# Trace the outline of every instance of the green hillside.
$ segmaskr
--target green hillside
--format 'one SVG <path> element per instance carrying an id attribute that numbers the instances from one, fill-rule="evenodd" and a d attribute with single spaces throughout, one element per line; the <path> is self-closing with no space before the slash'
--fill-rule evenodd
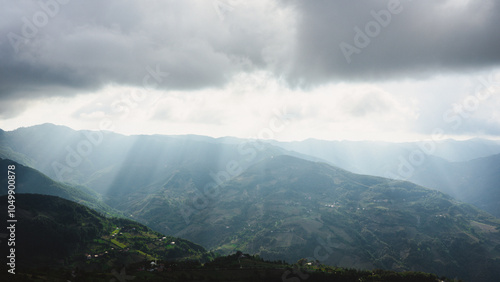
<path id="1" fill-rule="evenodd" d="M 442 193 L 417 186 L 408 182 L 394 181 L 382 178 L 354 174 L 322 163 L 315 163 L 287 156 L 279 156 L 264 161 L 252 167 L 223 187 L 220 196 L 204 212 L 195 214 L 190 224 L 177 235 L 223 253 L 231 252 L 237 249 L 258 254 L 266 258 L 293 261 L 305 257 L 316 259 L 325 264 L 365 269 L 380 268 L 402 271 L 409 270 L 429 272 L 476 281 L 488 281 L 500 274 L 500 220 L 469 205 L 458 202 Z"/>
<path id="2" fill-rule="evenodd" d="M 432 274 L 413 272 L 396 273 L 382 270 L 366 271 L 328 266 L 303 259 L 293 265 L 280 261 L 266 261 L 257 256 L 237 252 L 231 255 L 213 258 L 213 254 L 207 253 L 203 247 L 182 239 L 170 236 L 165 236 L 135 222 L 126 219 L 106 218 L 84 206 L 58 197 L 33 194 L 24 194 L 15 196 L 16 213 L 14 254 L 15 259 L 14 274 L 8 273 L 6 269 L 12 269 L 3 255 L 0 261 L 2 264 L 0 277 L 2 281 L 143 281 L 296 281 L 298 279 L 309 279 L 313 281 L 387 281 L 440 281 L 444 279 Z M 7 197 L 3 195 L 0 199 L 0 209 L 7 210 Z M 7 248 L 7 244 L 1 244 L 0 251 L 8 255 L 13 250 Z"/>
<path id="3" fill-rule="evenodd" d="M 336 281 L 341 282 L 345 281 L 354 282 L 362 281 L 373 282 L 409 281 L 420 282 L 445 282 L 452 280 L 432 274 L 417 272 L 396 272 L 377 269 L 372 271 L 350 269 L 328 266 L 302 260 L 292 265 L 279 261 L 267 261 L 257 256 L 238 252 L 231 255 L 220 257 L 204 264 L 186 264 L 174 262 L 160 262 L 159 264 L 164 270 L 151 272 L 137 270 L 142 264 L 132 265 L 126 269 L 126 273 L 138 281 L 176 281 L 180 282 L 193 281 L 205 281 L 258 282 L 276 281 L 289 282 L 310 281 L 319 282 Z"/>
<path id="4" fill-rule="evenodd" d="M 209 256 L 203 247 L 182 239 L 170 236 L 165 236 L 131 220 L 115 218 L 107 218 L 84 206 L 58 197 L 32 194 L 15 195 L 15 212 L 17 223 L 15 223 L 15 246 L 16 273 L 41 273 L 48 275 L 61 269 L 65 271 L 77 269 L 82 272 L 98 272 L 109 273 L 114 269 L 123 265 L 159 259 L 164 260 L 208 260 Z M 0 199 L 0 209 L 7 210 L 7 197 L 3 195 Z M 2 274 L 7 273 L 6 266 L 6 256 L 2 256 L 1 260 L 2 268 Z M 8 254 L 8 245 L 1 243 L 1 254 Z"/>
<path id="5" fill-rule="evenodd" d="M 321 158 L 334 165 L 356 173 L 402 179 L 446 193 L 461 201 L 471 204 L 500 218 L 500 173 L 500 143 L 496 140 L 474 138 L 460 141 L 449 139 L 436 142 L 419 142 L 397 143 L 361 141 L 328 141 L 311 139 L 293 142 L 283 142 L 271 141 L 271 143 L 282 148 Z M 410 159 L 415 154 L 422 156 L 422 162 Z"/>

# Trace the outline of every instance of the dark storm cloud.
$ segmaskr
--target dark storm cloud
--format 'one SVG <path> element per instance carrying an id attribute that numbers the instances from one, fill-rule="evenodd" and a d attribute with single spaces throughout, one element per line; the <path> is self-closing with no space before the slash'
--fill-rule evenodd
<path id="1" fill-rule="evenodd" d="M 338 80 L 364 80 L 391 79 L 405 77 L 424 77 L 443 72 L 460 72 L 495 66 L 500 62 L 500 34 L 497 29 L 500 25 L 500 1 L 433 1 L 386 0 L 366 1 L 346 1 L 305 1 L 295 2 L 296 7 L 301 11 L 301 20 L 298 24 L 298 31 L 292 67 L 288 71 L 288 77 L 296 83 L 321 83 Z"/>
<path id="2" fill-rule="evenodd" d="M 40 1 L 2 1 L 0 28 L 0 99 L 17 99 L 56 95 L 70 95 L 96 89 L 111 83 L 124 85 L 145 86 L 145 80 L 150 76 L 149 84 L 165 89 L 192 89 L 224 85 L 235 73 L 264 67 L 266 51 L 272 42 L 275 26 L 265 18 L 270 18 L 274 15 L 235 9 L 221 19 L 219 10 L 214 8 L 211 1 L 102 1 L 44 0 Z M 154 77 L 162 77 L 160 82 Z"/>
<path id="3" fill-rule="evenodd" d="M 245 1 L 97 1 L 50 0 L 30 1 L 0 1 L 0 97 L 3 103 L 12 102 L 9 111 L 2 110 L 2 114 L 12 116 L 23 108 L 21 100 L 58 95 L 68 96 L 99 89 L 109 84 L 144 86 L 145 77 L 161 79 L 149 81 L 161 89 L 194 89 L 223 86 L 234 74 L 266 69 L 279 77 L 285 77 L 293 85 L 316 85 L 333 81 L 371 80 L 426 76 L 444 72 L 459 72 L 498 65 L 500 59 L 499 4 L 493 1 L 396 1 L 390 0 L 360 1 L 254 1 L 250 3 Z M 213 5 L 223 2 L 227 5 Z"/>

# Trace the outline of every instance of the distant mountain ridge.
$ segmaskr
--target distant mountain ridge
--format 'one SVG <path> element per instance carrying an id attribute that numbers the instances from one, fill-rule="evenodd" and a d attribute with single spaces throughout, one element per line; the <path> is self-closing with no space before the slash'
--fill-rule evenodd
<path id="1" fill-rule="evenodd" d="M 424 172 L 417 171 L 414 177 L 418 183 L 427 187 L 434 188 L 439 187 L 443 190 L 461 200 L 465 201 L 493 214 L 500 218 L 500 154 L 490 156 L 479 158 L 465 162 L 447 163 L 435 165 Z"/>
<path id="2" fill-rule="evenodd" d="M 363 154 L 387 154 L 404 153 L 414 150 L 424 150 L 423 147 L 432 148 L 426 150 L 431 155 L 445 160 L 451 162 L 462 162 L 493 155 L 500 153 L 500 141 L 476 138 L 465 140 L 456 140 L 452 139 L 434 140 L 427 140 L 412 142 L 361 141 L 351 141 L 347 140 L 339 141 L 333 141 L 313 139 L 308 139 L 301 141 L 282 142 L 278 141 L 270 140 L 269 143 L 292 151 L 302 152 L 313 156 L 328 153 L 325 157 L 330 157 L 337 154 L 347 161 L 351 161 L 357 164 L 355 156 Z"/>
<path id="3" fill-rule="evenodd" d="M 281 142 L 271 141 L 270 143 L 285 149 L 322 158 L 329 163 L 356 173 L 372 175 L 407 180 L 429 188 L 436 189 L 489 212 L 500 218 L 499 200 L 500 194 L 500 183 L 497 175 L 500 175 L 500 141 L 477 139 L 463 141 L 447 140 L 436 142 L 430 141 L 407 143 L 399 143 L 356 141 L 325 141 L 312 139 L 299 142 Z"/>
<path id="4" fill-rule="evenodd" d="M 11 159 L 22 164 L 35 168 L 50 177 L 61 182 L 69 182 L 88 186 L 104 195 L 123 188 L 120 182 L 114 183 L 115 178 L 128 177 L 138 185 L 148 185 L 156 182 L 165 177 L 173 168 L 197 166 L 196 173 L 202 173 L 206 176 L 204 182 L 209 181 L 211 172 L 215 174 L 221 171 L 227 171 L 227 163 L 237 163 L 236 170 L 240 171 L 266 156 L 282 154 L 286 151 L 274 146 L 253 140 L 248 140 L 235 144 L 222 143 L 211 137 L 193 136 L 181 136 L 147 135 L 126 136 L 104 131 L 75 131 L 68 128 L 51 124 L 43 124 L 4 133 L 0 138 L 0 157 Z M 292 152 L 287 153 L 309 159 L 316 158 Z M 146 174 L 148 179 L 137 177 L 137 173 Z M 129 163 L 128 167 L 122 167 L 121 163 Z M 132 177 L 136 172 L 136 178 Z"/>

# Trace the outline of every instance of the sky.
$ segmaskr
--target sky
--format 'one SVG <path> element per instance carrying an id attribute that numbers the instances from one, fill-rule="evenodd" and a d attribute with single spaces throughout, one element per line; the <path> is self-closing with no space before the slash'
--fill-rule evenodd
<path id="1" fill-rule="evenodd" d="M 216 137 L 231 136 L 289 141 L 305 139 L 411 141 L 434 138 L 500 138 L 500 1 L 444 0 L 299 1 L 239 0 L 129 1 L 65 0 L 15 1 L 0 0 L 0 129 L 7 130 L 44 123 L 65 125 L 75 129 L 108 130 L 124 134 L 196 134 Z"/>

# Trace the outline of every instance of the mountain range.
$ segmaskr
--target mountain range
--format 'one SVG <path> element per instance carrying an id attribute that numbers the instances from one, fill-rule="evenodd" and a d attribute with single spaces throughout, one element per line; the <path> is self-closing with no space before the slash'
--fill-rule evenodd
<path id="1" fill-rule="evenodd" d="M 285 149 L 320 158 L 331 164 L 356 173 L 379 176 L 410 181 L 426 187 L 438 190 L 489 212 L 496 216 L 500 216 L 500 185 L 498 173 L 500 166 L 500 141 L 475 138 L 463 141 L 449 140 L 412 142 L 402 143 L 356 141 L 328 141 L 311 139 L 299 142 L 281 142 L 273 141 L 269 143 Z"/>
<path id="2" fill-rule="evenodd" d="M 4 281 L 126 281 L 239 281 L 295 281 L 300 278 L 315 281 L 357 281 L 361 280 L 372 281 L 435 281 L 450 280 L 431 274 L 416 272 L 397 273 L 378 269 L 373 271 L 348 269 L 309 263 L 303 259 L 293 266 L 281 261 L 266 261 L 259 257 L 239 252 L 226 256 L 219 256 L 213 253 L 209 253 L 202 247 L 186 240 L 158 233 L 143 225 L 128 219 L 104 217 L 97 212 L 77 203 L 54 196 L 21 193 L 15 195 L 15 237 L 9 236 L 8 244 L 0 244 L 0 252 L 10 255 L 0 257 L 1 266 L 0 279 Z M 6 210 L 9 203 L 7 196 L 1 196 L 0 201 L 0 208 Z M 9 160 L 10 165 L 19 166 Z"/>
<path id="3" fill-rule="evenodd" d="M 333 150 L 335 142 L 323 141 L 324 146 L 311 146 L 309 151 L 300 147 L 310 141 L 294 144 L 196 136 L 125 136 L 109 132 L 75 131 L 65 127 L 45 124 L 38 126 L 0 133 L 0 157 L 20 163 L 20 192 L 57 195 L 86 205 L 107 214 L 129 217 L 161 233 L 184 238 L 220 254 L 227 255 L 239 250 L 269 259 L 294 262 L 302 258 L 330 265 L 368 269 L 378 268 L 401 271 L 410 270 L 428 272 L 475 281 L 492 281 L 500 275 L 500 221 L 480 208 L 495 214 L 498 161 L 494 141 L 473 140 L 466 144 L 453 142 L 438 154 L 425 154 L 426 162 L 415 167 L 411 177 L 428 180 L 430 189 L 402 180 L 379 177 L 389 171 L 397 171 L 399 156 L 410 156 L 418 145 L 381 143 L 352 144 Z M 445 156 L 470 147 L 466 157 L 444 160 Z M 378 173 L 355 174 L 362 172 L 371 168 Z M 460 201 L 465 196 L 473 206 Z M 37 180 L 23 186 L 22 181 Z M 489 144 L 486 149 L 480 149 L 482 143 Z"/>

